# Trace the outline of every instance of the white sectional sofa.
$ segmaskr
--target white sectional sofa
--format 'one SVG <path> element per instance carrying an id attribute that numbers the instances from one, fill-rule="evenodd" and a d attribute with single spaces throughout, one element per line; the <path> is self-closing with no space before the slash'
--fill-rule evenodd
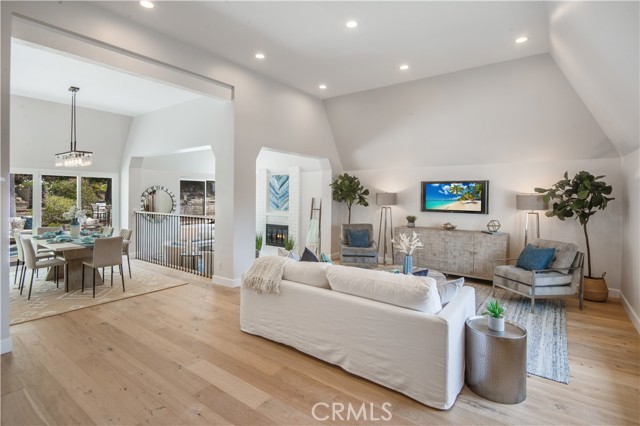
<path id="1" fill-rule="evenodd" d="M 339 366 L 352 373 L 402 393 L 426 405 L 440 409 L 450 409 L 463 386 L 465 362 L 464 341 L 465 319 L 475 314 L 475 290 L 470 287 L 462 287 L 457 295 L 442 310 L 435 280 L 431 278 L 396 275 L 386 272 L 309 262 L 290 261 L 285 266 L 278 294 L 258 293 L 244 285 L 241 292 L 241 330 L 285 344 L 325 361 Z M 371 299 L 387 300 L 389 303 Z M 412 308 L 397 306 L 404 304 Z M 404 286 L 410 287 L 406 293 Z"/>

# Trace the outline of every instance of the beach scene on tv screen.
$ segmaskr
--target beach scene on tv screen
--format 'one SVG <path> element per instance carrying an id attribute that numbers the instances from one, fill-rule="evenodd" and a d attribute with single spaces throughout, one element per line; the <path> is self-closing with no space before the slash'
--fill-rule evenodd
<path id="1" fill-rule="evenodd" d="M 425 210 L 475 211 L 480 212 L 482 209 L 482 184 L 473 182 L 458 183 L 452 182 L 444 183 L 429 183 L 425 185 Z"/>

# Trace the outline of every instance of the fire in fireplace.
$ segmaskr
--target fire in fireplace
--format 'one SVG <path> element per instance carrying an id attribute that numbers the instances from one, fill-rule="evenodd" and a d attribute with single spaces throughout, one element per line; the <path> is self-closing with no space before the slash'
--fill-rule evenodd
<path id="1" fill-rule="evenodd" d="M 266 245 L 278 247 L 284 247 L 285 240 L 288 238 L 288 226 L 286 225 L 266 224 Z"/>

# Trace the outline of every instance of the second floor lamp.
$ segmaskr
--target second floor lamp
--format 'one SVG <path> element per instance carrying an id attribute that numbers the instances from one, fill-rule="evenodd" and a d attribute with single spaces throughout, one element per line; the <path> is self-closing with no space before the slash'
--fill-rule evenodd
<path id="1" fill-rule="evenodd" d="M 540 238 L 539 225 L 539 215 L 538 211 L 544 210 L 548 210 L 548 203 L 544 201 L 544 196 L 540 194 L 516 194 L 516 210 L 527 210 L 526 219 L 525 218 L 524 246 L 526 247 L 528 241 L 529 215 L 535 215 L 536 225 L 536 234 L 537 238 Z"/>
<path id="2" fill-rule="evenodd" d="M 382 252 L 383 256 L 383 265 L 386 265 L 387 244 L 388 246 L 387 238 L 388 230 L 390 233 L 390 241 L 393 240 L 393 230 L 391 206 L 398 204 L 397 203 L 397 193 L 376 193 L 376 204 L 382 206 L 380 214 L 380 220 L 378 238 L 378 247 L 381 247 L 380 242 L 382 236 L 383 246 Z M 392 257 L 391 264 L 393 264 L 394 252 L 392 243 L 391 248 L 391 255 Z M 382 230 L 383 222 L 384 220 L 384 230 Z"/>

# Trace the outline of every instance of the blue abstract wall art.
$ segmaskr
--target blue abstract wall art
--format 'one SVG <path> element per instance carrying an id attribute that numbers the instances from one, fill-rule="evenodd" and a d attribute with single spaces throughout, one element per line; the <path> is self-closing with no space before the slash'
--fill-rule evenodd
<path id="1" fill-rule="evenodd" d="M 269 188 L 269 209 L 273 211 L 289 211 L 289 175 L 272 175 L 269 179 L 268 190 Z"/>

